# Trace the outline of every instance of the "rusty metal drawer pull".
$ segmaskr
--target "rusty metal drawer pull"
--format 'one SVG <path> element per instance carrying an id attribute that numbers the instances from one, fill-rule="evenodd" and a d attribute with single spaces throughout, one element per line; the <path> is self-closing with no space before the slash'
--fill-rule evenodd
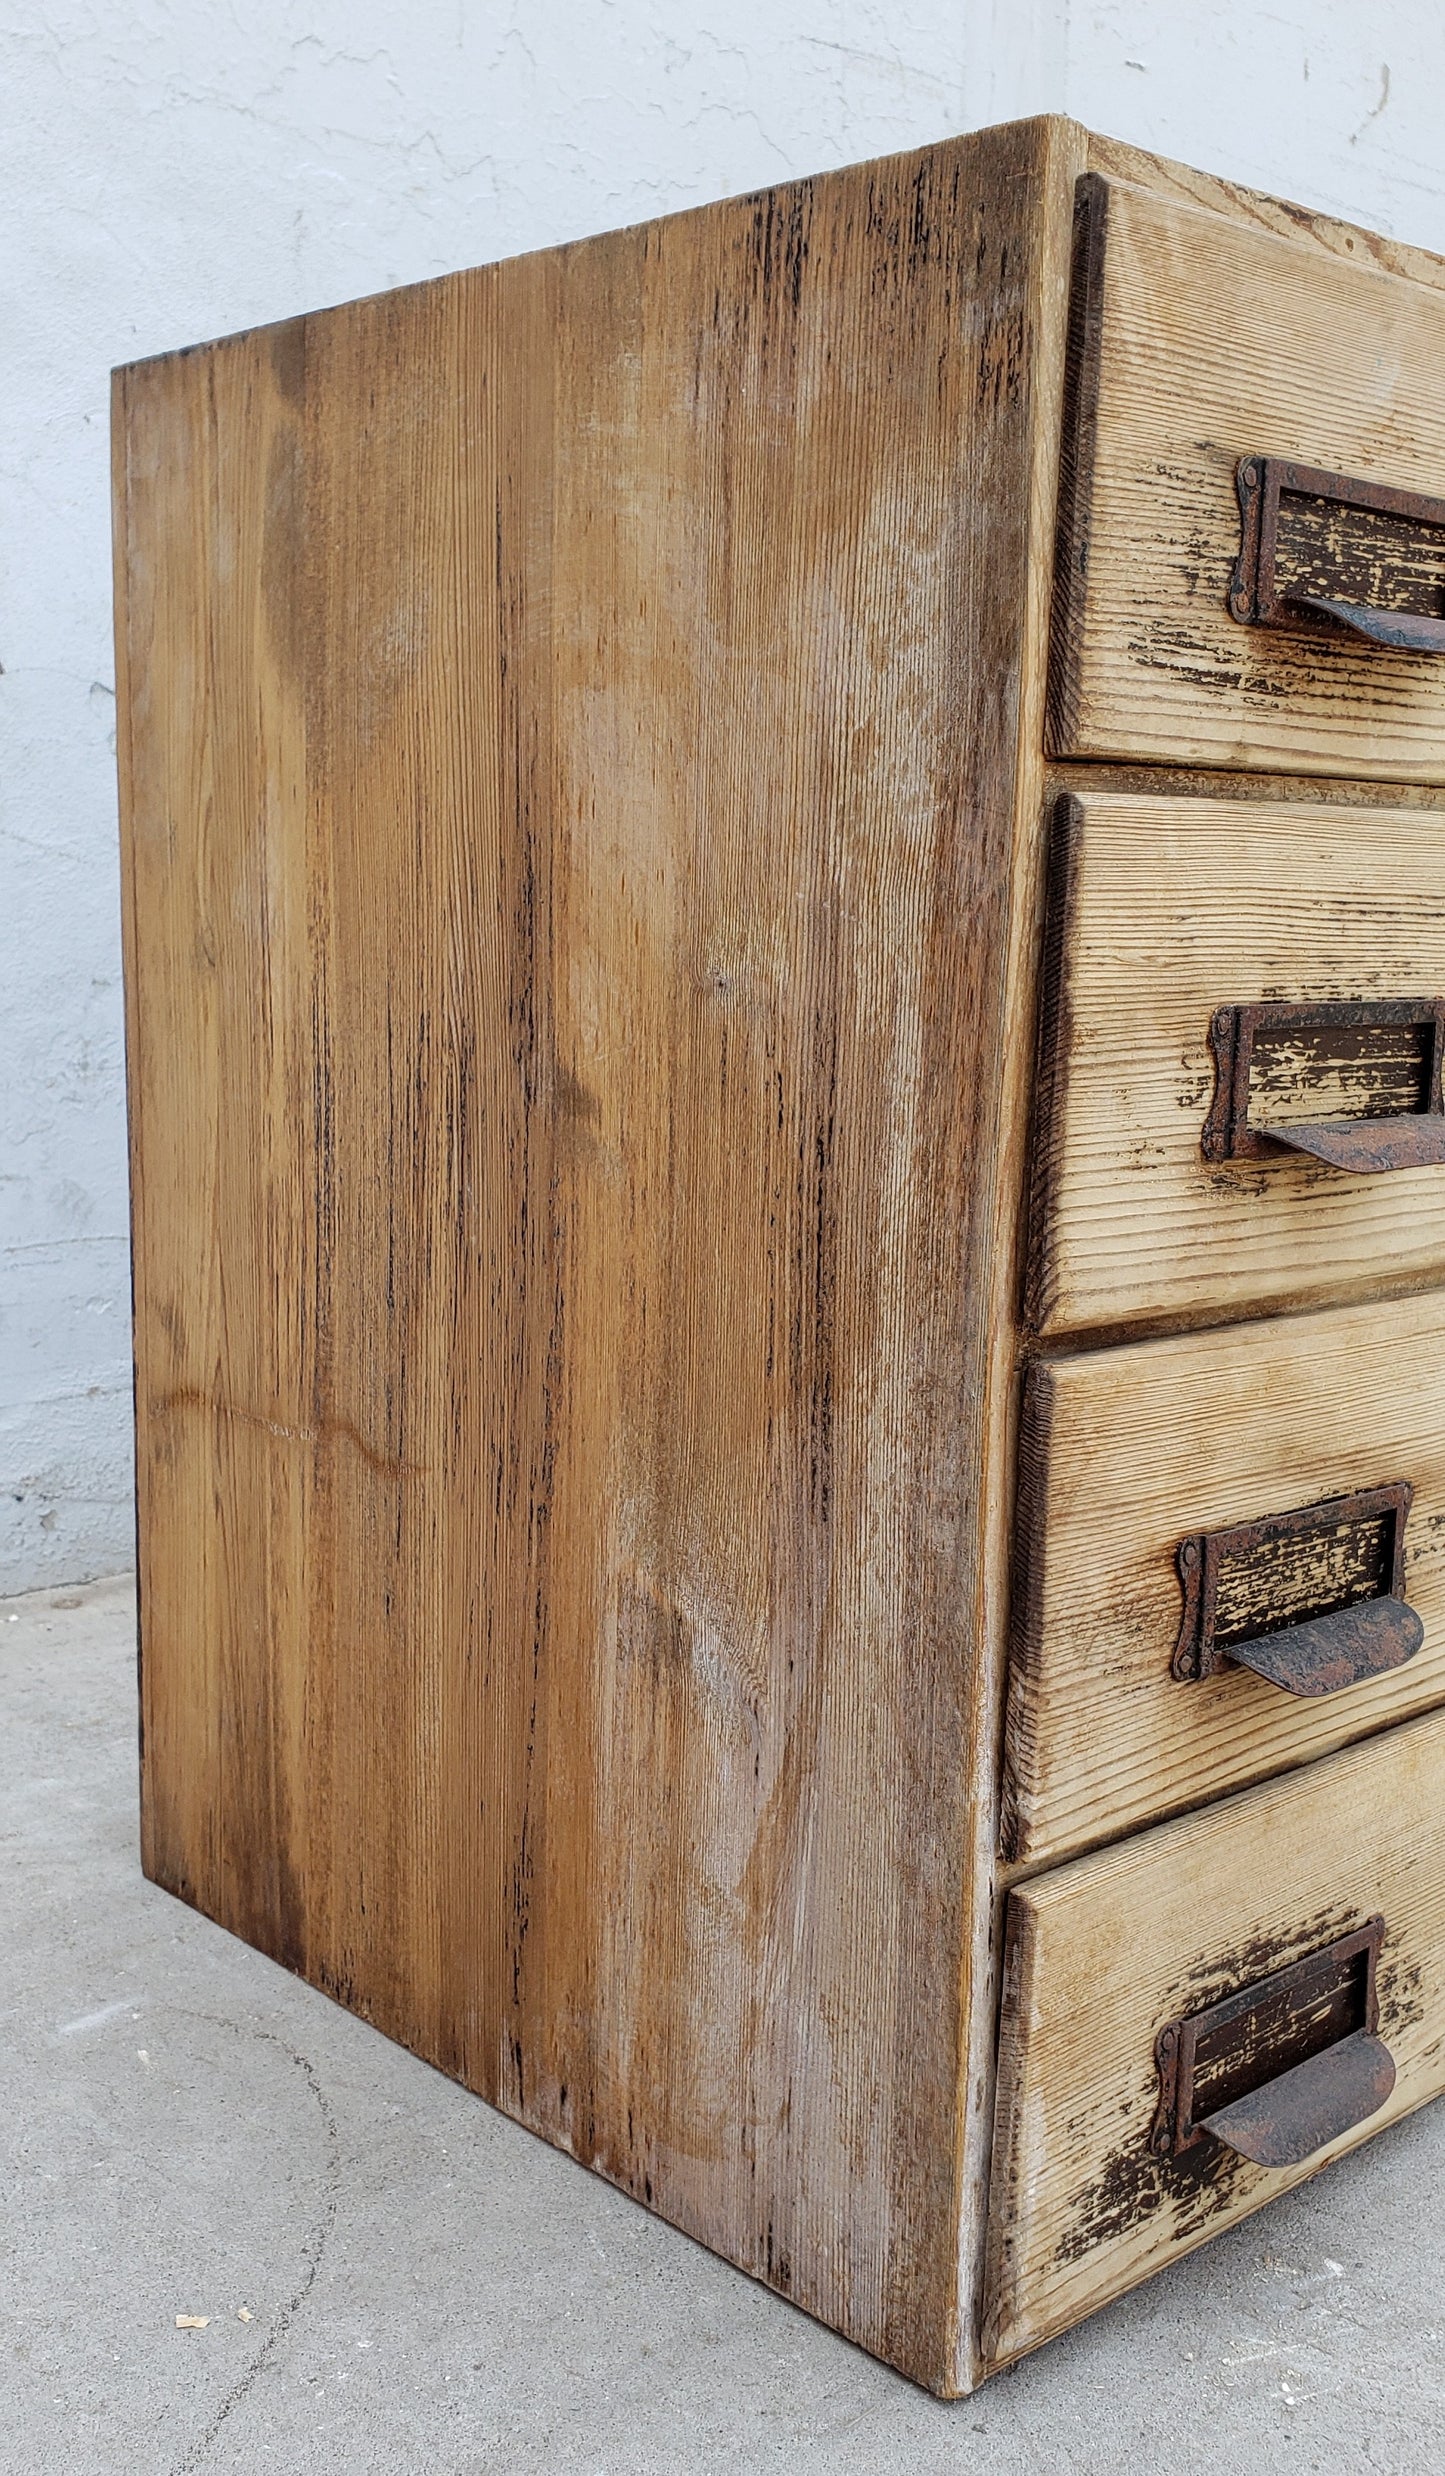
<path id="1" fill-rule="evenodd" d="M 1445 1163 L 1445 1103 L 1442 1099 L 1442 1064 L 1445 1060 L 1445 999 L 1435 998 L 1257 1003 L 1220 1007 L 1212 1017 L 1209 1034 L 1216 1070 L 1216 1087 L 1201 1135 L 1202 1155 L 1212 1163 L 1267 1160 L 1303 1153 L 1341 1169 L 1365 1175 Z M 1251 1108 L 1294 1107 L 1326 1076 L 1332 1090 L 1361 1105 L 1349 1114 L 1287 1115 L 1251 1120 Z"/>
<path id="2" fill-rule="evenodd" d="M 1155 2041 L 1160 2093 L 1149 2144 L 1158 2156 L 1176 2159 L 1210 2137 L 1256 2164 L 1276 2168 L 1298 2165 L 1382 2108 L 1395 2086 L 1396 2064 L 1378 2033 L 1377 1963 L 1386 1925 L 1377 1916 L 1321 1949 L 1202 2010 L 1167 2022 Z"/>
<path id="3" fill-rule="evenodd" d="M 1240 462 L 1235 476 L 1241 511 L 1241 548 L 1229 591 L 1229 610 L 1240 623 L 1268 627 L 1288 626 L 1304 613 L 1324 618 L 1376 643 L 1418 652 L 1445 653 L 1445 618 L 1440 609 L 1445 578 L 1445 501 L 1268 456 L 1248 456 Z M 1377 597 L 1392 590 L 1435 605 L 1424 610 L 1388 606 Z M 1292 580 L 1279 579 L 1282 549 Z M 1354 526 L 1337 511 L 1355 511 Z"/>
<path id="4" fill-rule="evenodd" d="M 1400 1666 L 1416 1654 L 1425 1636 L 1421 1618 L 1403 1598 L 1405 1528 L 1413 1492 L 1408 1483 L 1400 1482 L 1184 1539 L 1175 1554 L 1185 1604 L 1171 1671 L 1177 1681 L 1192 1682 L 1241 1666 L 1288 1692 L 1309 1699 L 1336 1692 Z"/>

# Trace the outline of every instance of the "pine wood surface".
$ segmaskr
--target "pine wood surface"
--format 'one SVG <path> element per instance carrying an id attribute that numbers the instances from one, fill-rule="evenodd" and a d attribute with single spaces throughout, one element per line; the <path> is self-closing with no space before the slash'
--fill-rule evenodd
<path id="1" fill-rule="evenodd" d="M 1440 891 L 1439 828 L 1427 810 L 1359 811 L 1150 793 L 1083 794 L 1059 822 L 1031 1238 L 1030 1319 L 1046 1335 L 1118 1327 L 1139 1321 L 1199 1322 L 1439 1279 L 1445 1271 L 1445 1171 L 1435 1167 L 1363 1177 L 1294 1158 L 1210 1165 L 1199 1145 L 1216 1078 L 1207 1033 L 1215 1007 L 1261 999 L 1431 997 L 1445 992 L 1445 904 Z"/>
<path id="2" fill-rule="evenodd" d="M 1223 797 L 1239 808 L 1287 803 L 1317 806 L 1325 799 L 1332 808 L 1347 806 L 1359 810 L 1408 808 L 1438 813 L 1445 811 L 1445 786 L 1332 777 L 1326 788 L 1315 775 L 1252 775 L 1221 768 L 1091 762 L 1071 763 L 1050 762 L 1045 771 L 1045 797 L 1052 802 L 1066 796 L 1119 791 L 1190 798 Z M 1366 823 L 1359 829 L 1366 837 L 1371 830 Z"/>
<path id="3" fill-rule="evenodd" d="M 983 2353 L 990 2368 L 1011 2360 L 1312 2173 L 1445 2087 L 1445 1800 L 1445 1714 L 1433 1714 L 1203 1811 L 1052 1871 L 1011 1894 L 1000 2055 L 994 2196 Z M 1380 2028 L 1399 2075 L 1386 2107 L 1296 2169 L 1259 2168 L 1212 2144 L 1174 2163 L 1155 2159 L 1147 2145 L 1158 2092 L 1153 2040 L 1162 2024 L 1279 1967 L 1381 1911 L 1387 1928 L 1379 1969 Z"/>
<path id="4" fill-rule="evenodd" d="M 1035 997 L 1044 901 L 1044 699 L 1074 178 L 1085 166 L 1152 185 L 1195 221 L 1310 258 L 1310 298 L 1367 260 L 1430 285 L 1436 262 L 1048 121 L 1018 126 L 297 321 L 117 374 L 118 644 L 136 1290 L 146 1870 L 796 2301 L 943 2392 L 975 2380 L 998 2002 L 995 1868 Z M 1289 1257 L 1288 1303 L 1440 1277 L 1419 1200 L 1367 1227 L 1316 1196 L 1253 1220 L 1243 1289 L 1205 1263 L 1241 1193 L 1204 1203 L 1175 1166 L 1136 1186 L 1165 1115 L 1154 1045 L 1198 1038 L 1135 982 L 1140 952 L 1178 972 L 1194 931 L 1143 913 L 1144 845 L 1120 909 L 1113 993 L 1137 1008 L 1144 1145 L 1124 1181 L 1104 1141 L 1089 1015 L 1065 1025 L 1057 1158 L 1033 1141 L 1051 1216 L 1030 1292 L 1051 1333 L 1260 1310 Z M 1302 852 L 1338 853 L 1339 887 L 1313 910 L 1338 959 L 1435 955 L 1422 853 L 1348 913 L 1342 825 L 1324 829 L 1297 779 L 1223 832 L 1262 851 L 1241 882 L 1293 968 Z M 1220 834 L 1206 810 L 1134 775 L 1157 841 Z M 1353 732 L 1350 800 L 1380 811 L 1378 745 Z M 1189 893 L 1211 917 L 1241 892 L 1228 871 Z M 1398 802 L 1437 804 L 1428 769 Z"/>
<path id="5" fill-rule="evenodd" d="M 1109 179 L 1145 189 L 1177 203 L 1227 217 L 1232 223 L 1318 250 L 1349 265 L 1374 268 L 1445 292 L 1445 258 L 1419 247 L 1187 165 L 1148 153 L 1107 135 L 1080 131 L 1088 170 Z"/>
<path id="6" fill-rule="evenodd" d="M 975 1627 L 939 1650 L 968 1680 L 968 1734 L 963 1804 L 969 1906 L 960 1961 L 959 2128 L 960 2191 L 951 2204 L 958 2234 L 951 2363 L 933 2387 L 964 2394 L 980 2379 L 979 2318 L 990 2189 L 1001 1936 L 997 1852 L 1002 1716 L 1007 1671 L 1018 1420 L 1017 1342 L 1028 1238 L 1028 1167 L 1034 1119 L 1037 1019 L 1049 853 L 1044 737 L 1070 265 L 1071 197 L 1084 160 L 1086 133 L 1069 121 L 1053 118 L 1014 129 L 1008 154 L 1034 152 L 1034 221 L 1018 216 L 1030 253 L 1012 377 L 984 338 L 979 348 L 976 418 L 1006 504 L 1022 489 L 1009 592 L 1000 593 L 982 544 L 954 623 L 967 656 L 969 693 L 963 716 L 961 832 L 996 834 L 995 811 L 1011 798 L 1012 816 L 991 1176 L 994 1235 L 980 1266 L 989 1284 L 970 1311 L 981 1320 L 982 1389 L 975 1524 L 963 1541 L 974 1553 Z M 933 1412 L 958 1440 L 968 1432 L 957 1403 L 936 1402 Z M 986 154 L 978 174 L 985 196 L 992 163 Z M 931 1527 L 935 1508 L 925 1497 L 923 1519 Z M 995 682 L 1007 683 L 1001 711 Z"/>
<path id="7" fill-rule="evenodd" d="M 1034 1366 L 1022 1441 L 1014 1652 L 1009 1687 L 1002 1842 L 1007 1858 L 1030 1866 L 1053 1861 L 1327 1751 L 1445 1698 L 1445 1298 L 1434 1294 L 1079 1354 Z M 1319 1700 L 1294 1697 L 1242 1668 L 1183 1684 L 1170 1675 L 1183 1604 L 1174 1553 L 1182 1538 L 1403 1479 L 1416 1489 L 1406 1528 L 1406 1595 L 1425 1623 L 1424 1645 L 1403 1667 Z"/>
<path id="8" fill-rule="evenodd" d="M 119 374 L 116 430 L 142 1563 L 145 1865 L 160 1880 L 779 2288 L 939 2389 L 967 2382 L 974 2324 L 964 2195 L 987 2156 L 993 1816 L 1009 1509 L 1010 1331 L 1038 911 L 1043 652 L 1075 132 L 1034 123 L 324 314 Z"/>
<path id="9" fill-rule="evenodd" d="M 1072 542 L 1061 553 L 1074 586 L 1062 599 L 1050 743 L 1062 755 L 1438 781 L 1445 775 L 1445 665 L 1438 657 L 1371 646 L 1322 621 L 1274 631 L 1236 623 L 1225 604 L 1241 534 L 1234 470 L 1243 455 L 1264 454 L 1445 497 L 1445 415 L 1436 378 L 1445 344 L 1445 300 L 1412 256 L 1407 278 L 1341 229 L 1302 241 L 1126 183 L 1109 181 L 1083 387 Z"/>

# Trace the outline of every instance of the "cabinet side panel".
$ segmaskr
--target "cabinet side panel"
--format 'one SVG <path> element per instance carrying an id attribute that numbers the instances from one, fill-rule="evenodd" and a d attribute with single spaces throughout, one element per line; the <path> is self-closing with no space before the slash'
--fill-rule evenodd
<path id="1" fill-rule="evenodd" d="M 116 398 L 129 1079 L 134 1202 L 140 1581 L 146 1615 L 142 1705 L 144 1862 L 156 1878 L 299 1966 L 306 1953 L 303 1679 L 277 1652 L 308 1640 L 306 1563 L 315 1457 L 296 1448 L 312 1418 L 315 1148 L 304 692 L 283 640 L 288 598 L 273 555 L 280 506 L 294 489 L 304 453 L 293 379 L 305 342 L 295 327 L 275 332 L 261 352 L 231 349 L 120 375 Z"/>
<path id="2" fill-rule="evenodd" d="M 147 1860 L 154 1874 L 764 2279 L 938 2388 L 957 2380 L 960 2094 L 975 1897 L 969 1767 L 992 1740 L 978 1651 L 998 1136 L 1030 489 L 1035 241 L 1047 131 L 1034 124 L 434 285 L 130 373 L 122 388 L 125 618 L 134 706 L 127 807 L 145 1596 Z"/>

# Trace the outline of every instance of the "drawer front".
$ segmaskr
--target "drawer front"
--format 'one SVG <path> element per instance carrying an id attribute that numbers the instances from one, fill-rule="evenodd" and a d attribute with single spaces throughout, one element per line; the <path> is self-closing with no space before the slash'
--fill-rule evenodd
<path id="1" fill-rule="evenodd" d="M 1021 1439 L 1014 1633 L 1006 1734 L 1003 1853 L 1007 1860 L 1051 1862 L 1330 1750 L 1445 1698 L 1445 1295 L 1435 1294 L 1072 1355 L 1030 1370 Z M 1214 1540 L 1214 1611 L 1208 1626 L 1193 1583 L 1201 1540 Z M 1381 1501 L 1391 1489 L 1410 1491 L 1406 1503 Z"/>
<path id="2" fill-rule="evenodd" d="M 1439 652 L 1377 641 L 1294 597 L 1334 600 L 1359 612 L 1445 616 L 1445 399 L 1437 382 L 1445 353 L 1445 292 L 1131 188 L 1094 179 L 1081 185 L 1050 707 L 1054 752 L 1424 781 L 1445 775 L 1445 661 Z M 1239 596 L 1234 573 L 1246 542 L 1240 468 L 1266 469 L 1287 485 L 1266 528 L 1265 592 Z M 1330 476 L 1345 485 L 1393 494 L 1382 508 L 1314 495 Z M 1266 610 L 1270 625 L 1234 616 L 1235 607 Z"/>
<path id="3" fill-rule="evenodd" d="M 1023 2353 L 1316 2170 L 1445 2086 L 1445 1714 L 1436 1714 L 1031 1881 L 1010 1896 L 983 2347 L 993 2368 Z M 1242 1992 L 1241 2015 L 1211 2044 L 1207 2014 Z M 1384 1919 L 1377 1966 L 1359 1946 L 1375 1918 Z M 1192 2074 L 1181 2074 L 1181 2044 L 1198 2039 Z M 1212 2118 L 1216 2126 L 1175 2151 L 1182 2133 Z M 1378 2016 L 1367 2020 L 1369 1976 L 1374 1977 Z M 1342 1959 L 1327 1950 L 1339 1937 L 1356 1947 Z M 1289 2086 L 1281 2076 L 1303 2058 L 1308 2066 Z M 1315 1954 L 1317 1974 L 1294 1966 Z"/>
<path id="4" fill-rule="evenodd" d="M 1432 1009 L 1445 993 L 1445 817 L 1437 812 L 1100 793 L 1061 803 L 1056 842 L 1035 1139 L 1028 1316 L 1044 1335 L 1182 1318 L 1204 1322 L 1269 1306 L 1318 1304 L 1386 1283 L 1445 1278 L 1445 1163 L 1352 1170 L 1253 1133 L 1377 1115 L 1386 1134 L 1428 1135 L 1439 1153 L 1445 1124 L 1386 1127 L 1386 1116 L 1430 1116 Z M 1301 1028 L 1264 1016 L 1253 1025 L 1237 1157 L 1219 1157 L 1231 1076 L 1220 1024 L 1239 1024 L 1256 1007 L 1310 1006 L 1325 1019 Z M 1330 1009 L 1361 1018 L 1333 1024 Z"/>

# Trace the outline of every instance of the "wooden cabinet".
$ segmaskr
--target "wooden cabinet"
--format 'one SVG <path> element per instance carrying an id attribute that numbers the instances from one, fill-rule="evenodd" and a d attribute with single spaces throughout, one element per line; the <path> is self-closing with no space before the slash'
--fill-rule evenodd
<path id="1" fill-rule="evenodd" d="M 144 1864 L 155 1878 L 792 2299 L 943 2393 L 955 2393 L 1431 2090 L 1438 2034 L 1440 1606 L 1445 764 L 1443 432 L 1429 382 L 1445 320 L 1439 263 L 1045 120 L 1014 126 L 159 358 L 117 374 L 115 476 L 141 1548 Z M 1266 2106 L 1328 2133 L 1285 2169 L 1239 2158 L 1210 2123 Z M 1155 2153 L 1169 2031 L 1173 2142 L 1193 2057 L 1187 2161 Z"/>

